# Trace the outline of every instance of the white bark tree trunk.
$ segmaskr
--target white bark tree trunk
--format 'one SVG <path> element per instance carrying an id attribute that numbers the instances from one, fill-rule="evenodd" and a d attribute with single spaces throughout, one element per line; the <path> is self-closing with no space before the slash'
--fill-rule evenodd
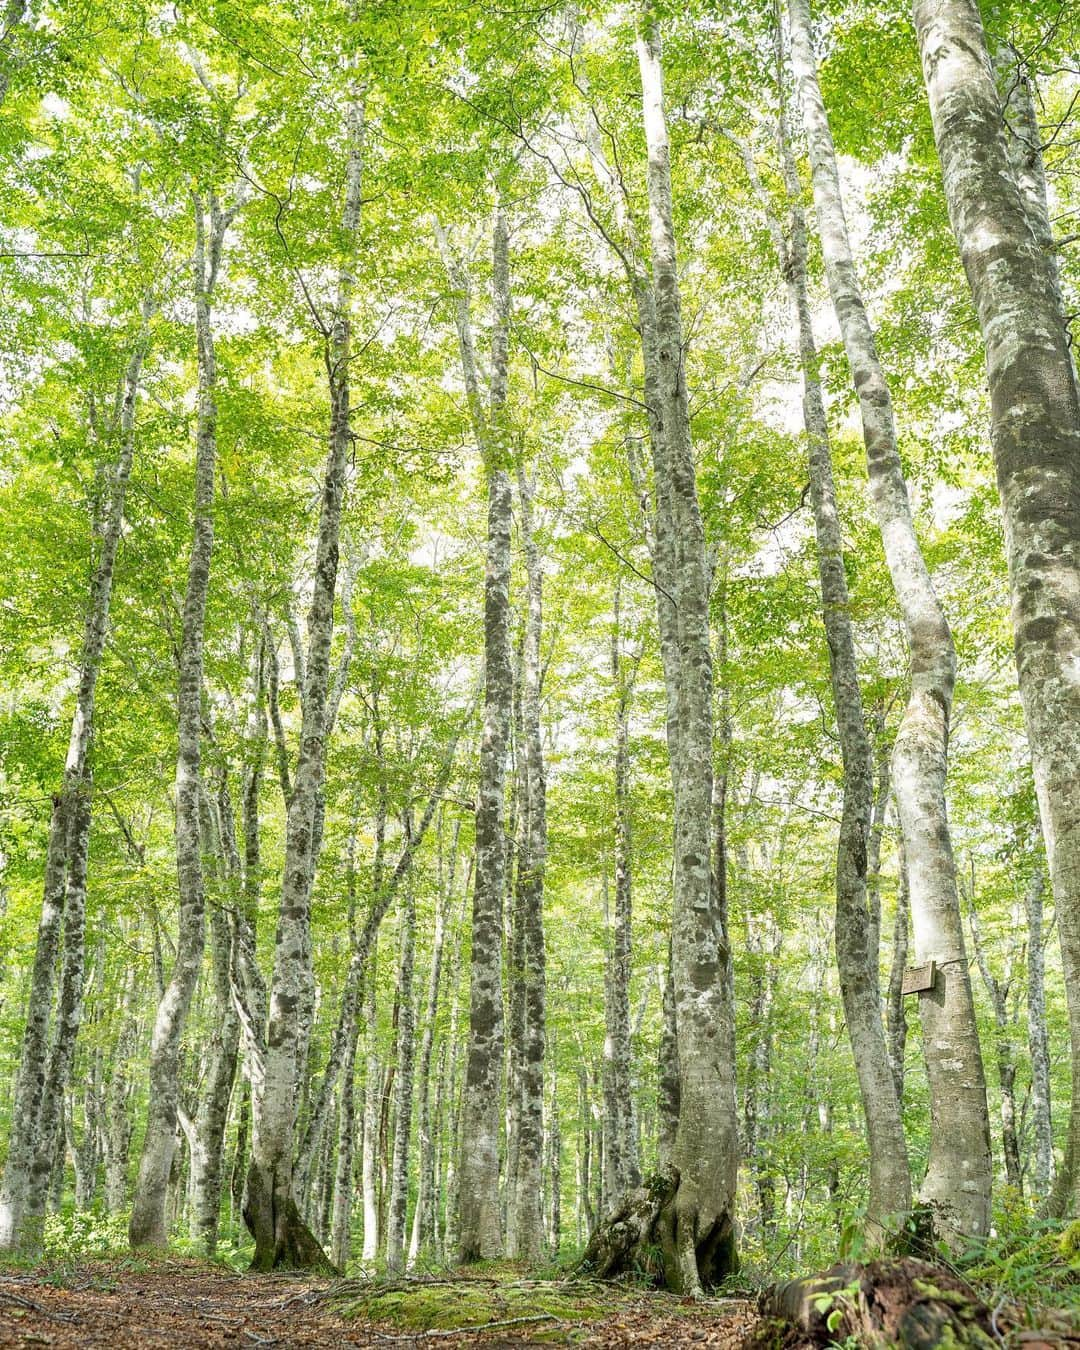
<path id="1" fill-rule="evenodd" d="M 984 339 L 991 404 L 991 435 L 1004 516 L 1019 684 L 1059 926 L 1072 1049 L 1072 1093 L 1068 1157 L 1080 1161 L 1080 796 L 1075 769 L 1080 753 L 1080 424 L 1080 399 L 1052 265 L 1035 234 L 1009 159 L 1003 128 L 1003 115 L 976 0 L 914 0 L 914 15 L 947 203 Z M 1058 1212 L 1080 1213 L 1080 1166 L 1059 1172 L 1052 1204 Z"/>
<path id="2" fill-rule="evenodd" d="M 545 1247 L 543 1212 L 543 1111 L 546 1034 L 546 960 L 543 913 L 547 841 L 546 788 L 540 710 L 543 676 L 541 644 L 542 624 L 543 566 L 534 532 L 533 511 L 533 486 L 518 463 L 518 483 L 522 542 L 526 556 L 527 598 L 522 689 L 522 724 L 525 773 L 523 851 L 519 857 L 517 883 L 520 890 L 523 939 L 523 992 L 524 1036 L 522 1046 L 520 1113 L 515 1190 L 517 1256 L 530 1262 L 540 1259 Z"/>
<path id="3" fill-rule="evenodd" d="M 501 969 L 502 919 L 506 858 L 503 830 L 506 762 L 512 699 L 510 647 L 511 495 L 509 469 L 512 459 L 506 424 L 510 304 L 508 226 L 500 203 L 495 212 L 493 247 L 494 310 L 488 411 L 483 407 L 473 343 L 467 281 L 460 266 L 451 258 L 442 230 L 437 231 L 450 282 L 456 293 L 456 320 L 463 371 L 474 434 L 484 459 L 488 490 L 488 534 L 484 608 L 485 668 L 484 724 L 476 817 L 477 855 L 473 904 L 469 1042 L 462 1115 L 462 1148 L 459 1171 L 457 1237 L 462 1262 L 499 1257 L 504 1249 L 499 1206 L 500 1098 L 504 1049 Z"/>
<path id="4" fill-rule="evenodd" d="M 386 1261 L 388 1272 L 398 1275 L 404 1268 L 409 1153 L 411 1140 L 415 1047 L 415 1025 L 413 993 L 416 915 L 413 885 L 406 885 L 401 918 L 401 954 L 398 985 L 399 1011 L 395 1059 L 396 1069 L 394 1113 L 396 1122 L 392 1158 L 387 1222 Z"/>
<path id="5" fill-rule="evenodd" d="M 844 561 L 844 548 L 833 474 L 831 443 L 820 381 L 810 299 L 806 221 L 800 203 L 801 189 L 790 144 L 782 94 L 779 142 L 790 223 L 786 236 L 774 215 L 748 149 L 744 161 L 768 221 L 797 322 L 811 496 L 815 526 L 823 624 L 827 642 L 832 692 L 843 765 L 843 806 L 837 845 L 834 940 L 845 1017 L 859 1084 L 869 1155 L 869 1187 L 866 1209 L 866 1237 L 873 1248 L 881 1247 L 890 1224 L 900 1222 L 911 1210 L 911 1184 L 902 1119 L 881 1020 L 878 937 L 879 920 L 869 905 L 868 876 L 874 794 L 874 757 L 864 714 Z M 783 80 L 782 37 L 777 27 L 777 76 Z"/>
<path id="6" fill-rule="evenodd" d="M 214 533 L 214 505 L 216 458 L 216 364 L 211 309 L 225 238 L 234 213 L 223 209 L 213 191 L 206 207 L 199 195 L 193 193 L 196 233 L 194 269 L 198 374 L 198 399 L 193 538 L 182 620 L 178 691 L 178 749 L 176 779 L 175 833 L 180 908 L 177 952 L 170 980 L 158 1005 L 150 1051 L 150 1092 L 147 1120 L 129 1230 L 132 1248 L 167 1246 L 166 1196 L 176 1140 L 180 1042 L 203 959 L 205 903 L 199 816 L 204 627 Z"/>
<path id="7" fill-rule="evenodd" d="M 91 818 L 88 764 L 92 740 L 97 683 L 106 642 L 115 562 L 122 532 L 125 497 L 134 458 L 137 393 L 148 342 L 147 327 L 155 306 L 148 295 L 142 305 L 142 328 L 126 367 L 119 410 L 111 431 L 119 442 L 85 620 L 78 687 L 61 789 L 54 798 L 46 856 L 43 903 L 31 976 L 29 1003 L 13 1097 L 12 1124 L 0 1193 L 0 1251 L 40 1243 L 40 1223 L 35 1221 L 32 1233 L 22 1234 L 23 1220 L 28 1200 L 39 1214 L 43 1213 L 48 1174 L 43 1181 L 36 1160 L 43 1147 L 52 1158 L 62 1126 L 58 1103 L 65 1093 L 81 1017 L 84 922 L 68 919 L 58 1023 L 50 1051 L 49 1032 L 52 1015 L 56 964 L 66 903 L 85 908 L 85 875 Z M 47 1104 L 49 1117 L 43 1137 L 41 1115 Z"/>
<path id="8" fill-rule="evenodd" d="M 365 1035 L 366 1043 L 363 1110 L 362 1175 L 363 1234 L 362 1256 L 365 1263 L 376 1260 L 379 1249 L 378 1158 L 379 1124 L 379 1087 L 381 1080 L 381 1067 L 377 1052 L 376 1027 L 376 949 L 373 943 L 365 1019 Z"/>
<path id="9" fill-rule="evenodd" d="M 443 954 L 447 914 L 453 899 L 460 822 L 455 822 L 447 874 L 443 882 L 442 822 L 440 816 L 439 833 L 439 867 L 440 885 L 436 903 L 435 926 L 418 1071 L 418 1177 L 417 1198 L 410 1235 L 407 1260 L 410 1269 L 414 1266 L 422 1249 L 430 1249 L 434 1234 L 435 1180 L 435 1142 L 432 1131 L 431 1070 L 443 969 Z"/>
<path id="10" fill-rule="evenodd" d="M 1036 867 L 1026 889 L 1025 902 L 1028 932 L 1027 959 L 1028 983 L 1027 987 L 1028 1041 L 1031 1064 L 1031 1106 L 1035 1145 L 1032 1172 L 1032 1188 L 1038 1196 L 1046 1196 L 1054 1180 L 1054 1161 L 1050 1085 L 1050 1062 L 1045 999 L 1045 967 L 1043 939 L 1043 903 L 1044 875 L 1041 868 Z"/>
<path id="11" fill-rule="evenodd" d="M 244 1218 L 257 1243 L 252 1266 L 265 1271 L 281 1265 L 305 1268 L 328 1266 L 329 1262 L 300 1213 L 294 1191 L 293 1162 L 302 1062 L 305 1058 L 311 995 L 311 896 L 317 859 L 319 806 L 324 780 L 331 693 L 330 659 L 346 466 L 351 445 L 350 416 L 351 305 L 360 210 L 364 119 L 363 89 L 356 88 L 349 99 L 346 130 L 347 156 L 341 231 L 345 249 L 325 353 L 331 408 L 329 445 L 323 481 L 303 688 L 300 744 L 287 809 L 284 869 L 270 991 L 263 1080 L 253 1087 L 252 1151 Z"/>
<path id="12" fill-rule="evenodd" d="M 931 1208 L 939 1234 L 955 1246 L 966 1236 L 988 1233 L 992 1170 L 985 1082 L 966 957 L 945 799 L 948 736 L 956 658 L 949 627 L 935 593 L 915 532 L 899 455 L 891 399 L 860 288 L 848 236 L 835 151 L 817 76 L 808 0 L 789 0 L 793 63 L 810 153 L 815 203 L 828 283 L 840 327 L 861 415 L 871 490 L 893 586 L 904 618 L 911 661 L 911 691 L 893 749 L 894 788 L 908 862 L 914 941 L 919 962 L 936 961 L 938 973 L 934 989 L 919 996 L 931 1102 L 931 1147 L 919 1201 Z"/>
<path id="13" fill-rule="evenodd" d="M 669 689 L 674 685 L 676 738 L 670 748 L 675 802 L 674 887 L 672 962 L 681 1087 L 680 1113 L 672 1160 L 680 1178 L 672 1203 L 660 1220 L 666 1279 L 672 1288 L 691 1295 L 720 1281 L 735 1265 L 735 1190 L 739 1150 L 735 1098 L 734 1031 L 726 980 L 729 953 L 711 866 L 712 746 L 712 658 L 708 622 L 709 582 L 690 435 L 678 271 L 672 213 L 670 156 L 664 105 L 659 32 L 650 0 L 645 2 L 636 46 L 643 96 L 655 326 L 653 342 L 645 344 L 647 366 L 652 363 L 653 455 L 657 500 L 657 540 L 670 529 L 677 640 L 676 664 L 664 670 Z"/>
<path id="14" fill-rule="evenodd" d="M 630 707 L 637 670 L 637 660 L 628 663 L 621 652 L 620 593 L 617 589 L 611 655 L 611 672 L 616 691 L 614 787 L 615 801 L 615 898 L 605 977 L 605 1038 L 603 1054 L 604 1139 L 604 1195 L 608 1213 L 641 1181 L 632 1078 L 632 1052 L 629 997 L 632 962 L 632 824 L 631 820 L 629 726 Z"/>

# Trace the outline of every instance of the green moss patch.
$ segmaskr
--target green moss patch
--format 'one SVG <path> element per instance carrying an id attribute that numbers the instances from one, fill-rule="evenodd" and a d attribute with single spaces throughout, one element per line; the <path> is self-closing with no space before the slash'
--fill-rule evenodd
<path id="1" fill-rule="evenodd" d="M 330 1289 L 328 1301 L 341 1316 L 391 1325 L 404 1331 L 453 1330 L 482 1331 L 490 1327 L 494 1332 L 512 1327 L 536 1341 L 564 1342 L 575 1339 L 573 1333 L 608 1315 L 620 1301 L 608 1290 L 588 1282 L 419 1277 L 395 1281 L 344 1281 Z"/>

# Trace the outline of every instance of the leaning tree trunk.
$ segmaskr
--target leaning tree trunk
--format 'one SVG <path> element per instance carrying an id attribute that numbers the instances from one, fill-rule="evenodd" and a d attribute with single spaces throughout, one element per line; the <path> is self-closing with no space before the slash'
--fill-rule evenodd
<path id="1" fill-rule="evenodd" d="M 330 441 L 324 474 L 308 632 L 300 742 L 286 818 L 285 858 L 267 1026 L 264 1073 L 253 1094 L 252 1150 L 244 1218 L 255 1239 L 253 1269 L 268 1270 L 278 1266 L 321 1268 L 330 1264 L 299 1210 L 294 1192 L 293 1168 L 305 999 L 310 982 L 311 897 L 316 861 L 316 821 L 324 779 L 330 690 L 330 660 L 345 473 L 351 445 L 350 412 L 351 300 L 354 287 L 353 260 L 360 218 L 363 126 L 362 92 L 354 90 L 347 113 L 346 187 L 341 229 L 346 255 L 341 267 L 326 357 L 331 409 Z"/>
<path id="2" fill-rule="evenodd" d="M 150 1051 L 148 1114 L 128 1236 L 132 1247 L 164 1247 L 167 1242 L 166 1197 L 176 1141 L 180 1043 L 201 965 L 204 946 L 204 884 L 200 838 L 200 750 L 204 628 L 214 531 L 213 513 L 216 449 L 216 361 L 211 315 L 211 303 L 224 241 L 233 213 L 222 211 L 215 193 L 209 199 L 209 232 L 202 199 L 193 193 L 196 228 L 195 279 L 196 332 L 199 382 L 195 488 L 194 531 L 183 612 L 179 667 L 175 832 L 179 897 L 179 935 L 173 973 L 158 1005 Z"/>
<path id="3" fill-rule="evenodd" d="M 63 1136 L 63 1116 L 65 1096 L 73 1065 L 77 1037 L 82 1018 L 85 959 L 86 903 L 91 807 L 91 773 L 86 768 L 83 779 L 84 790 L 76 800 L 72 820 L 71 845 L 68 862 L 67 892 L 64 923 L 64 955 L 55 1032 L 49 1058 L 39 1120 L 39 1136 L 27 1194 L 24 1224 L 24 1246 L 39 1251 L 44 1239 L 44 1221 L 57 1147 Z"/>
<path id="4" fill-rule="evenodd" d="M 907 854 L 915 949 L 920 963 L 936 962 L 935 987 L 919 996 L 931 1105 L 931 1151 L 919 1199 L 933 1210 L 937 1231 L 951 1243 L 988 1232 L 992 1165 L 985 1083 L 963 935 L 945 798 L 949 722 L 955 676 L 955 654 L 951 635 L 916 536 L 899 454 L 890 393 L 862 296 L 848 236 L 835 151 L 818 81 L 808 0 L 789 0 L 793 65 L 802 104 L 826 274 L 858 400 L 871 489 L 891 579 L 903 615 L 911 661 L 911 690 L 892 751 L 895 794 Z"/>
<path id="5" fill-rule="evenodd" d="M 862 701 L 832 463 L 831 444 L 821 388 L 810 301 L 806 221 L 800 205 L 801 192 L 782 105 L 780 127 L 780 154 L 791 219 L 790 232 L 786 241 L 774 220 L 772 227 L 779 260 L 797 318 L 803 385 L 803 412 L 808 441 L 809 475 L 816 534 L 823 623 L 827 640 L 832 690 L 843 763 L 843 801 L 837 848 L 834 939 L 842 1000 L 859 1084 L 869 1152 L 869 1186 L 865 1227 L 872 1246 L 881 1246 L 889 1221 L 900 1222 L 911 1209 L 911 1184 L 901 1112 L 881 1021 L 878 938 L 880 921 L 869 904 L 868 875 L 874 795 L 875 764 Z M 779 79 L 783 78 L 781 32 L 776 33 Z"/>
<path id="6" fill-rule="evenodd" d="M 974 300 L 985 346 L 991 405 L 991 435 L 1004 516 L 1019 683 L 1058 921 L 1071 1036 L 1072 1090 L 1068 1156 L 1080 1161 L 1080 795 L 1075 767 L 1080 756 L 1080 494 L 1080 399 L 1051 263 L 1035 235 L 1010 162 L 1003 131 L 1002 112 L 976 0 L 914 0 L 914 14 L 949 214 Z M 1059 1172 L 1052 1204 L 1059 1213 L 1080 1211 L 1080 1165 Z"/>
<path id="7" fill-rule="evenodd" d="M 475 436 L 484 457 L 488 491 L 488 528 L 484 607 L 485 653 L 484 723 L 476 816 L 476 864 L 473 902 L 469 1040 L 461 1124 L 462 1146 L 458 1185 L 457 1235 L 460 1260 L 467 1262 L 501 1256 L 503 1245 L 499 1208 L 499 1143 L 503 1040 L 501 952 L 506 853 L 503 831 L 505 774 L 512 696 L 510 647 L 511 495 L 509 468 L 512 458 L 506 424 L 510 304 L 508 227 L 501 205 L 496 208 L 493 245 L 494 303 L 489 409 L 485 411 L 481 397 L 472 337 L 467 282 L 459 265 L 451 259 L 441 229 L 439 237 L 450 280 L 457 294 L 456 319 L 466 389 Z"/>
<path id="8" fill-rule="evenodd" d="M 91 818 L 87 769 L 93 731 L 96 689 L 106 641 L 115 562 L 122 531 L 125 497 L 134 457 L 137 392 L 147 345 L 147 325 L 154 307 L 148 296 L 142 305 L 142 329 L 126 368 L 117 426 L 119 445 L 85 620 L 78 688 L 61 789 L 54 798 L 46 855 L 43 902 L 32 969 L 28 1010 L 14 1090 L 8 1150 L 0 1190 L 0 1251 L 23 1245 L 22 1221 L 28 1200 L 41 1213 L 44 1200 L 38 1195 L 37 1156 L 45 1143 L 39 1127 L 45 1095 L 63 1100 L 81 1017 L 82 952 L 70 947 L 65 934 L 63 1009 L 51 1050 L 49 1039 L 57 958 L 70 882 L 68 872 L 77 858 L 85 865 Z M 60 1117 L 54 1101 L 49 1108 L 54 1115 L 50 1159 L 55 1150 Z M 81 925 L 68 923 L 71 940 L 82 944 Z M 26 1235 L 32 1245 L 40 1240 L 40 1224 L 34 1223 L 35 1233 Z M 81 987 L 68 986 L 68 977 Z"/>
<path id="9" fill-rule="evenodd" d="M 739 1148 L 735 1099 L 734 1033 L 731 1004 L 725 987 L 728 962 L 725 919 L 713 883 L 711 862 L 712 746 L 712 657 L 708 623 L 709 583 L 690 434 L 679 281 L 673 223 L 669 144 L 664 106 L 659 31 L 651 0 L 642 7 L 637 53 L 643 93 L 655 330 L 642 344 L 654 372 L 653 462 L 657 496 L 669 503 L 675 570 L 667 576 L 674 586 L 677 652 L 668 651 L 664 680 L 674 688 L 677 735 L 670 747 L 675 806 L 672 961 L 681 1097 L 673 1160 L 679 1182 L 660 1215 L 659 1235 L 668 1285 L 684 1293 L 696 1293 L 717 1283 L 735 1267 L 735 1190 Z M 658 532 L 668 524 L 667 510 L 656 515 Z"/>

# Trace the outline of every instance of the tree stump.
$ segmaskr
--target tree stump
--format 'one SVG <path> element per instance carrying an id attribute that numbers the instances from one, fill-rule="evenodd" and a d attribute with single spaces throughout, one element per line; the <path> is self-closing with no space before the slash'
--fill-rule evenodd
<path id="1" fill-rule="evenodd" d="M 937 1347 L 970 1347 L 974 1350 L 988 1350 L 999 1345 L 990 1312 L 963 1280 L 941 1267 L 911 1258 L 880 1260 L 867 1264 L 841 1263 L 822 1273 L 776 1286 L 761 1297 L 761 1311 L 772 1320 L 774 1337 L 777 1323 L 797 1331 L 805 1344 L 828 1346 L 852 1336 L 861 1346 L 901 1347 L 905 1350 L 933 1350 Z"/>

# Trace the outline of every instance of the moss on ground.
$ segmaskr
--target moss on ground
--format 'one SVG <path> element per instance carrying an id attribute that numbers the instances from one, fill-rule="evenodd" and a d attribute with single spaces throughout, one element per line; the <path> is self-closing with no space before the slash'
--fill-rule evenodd
<path id="1" fill-rule="evenodd" d="M 539 1341 L 550 1339 L 565 1340 L 567 1332 L 605 1317 L 617 1301 L 608 1291 L 586 1282 L 552 1282 L 488 1278 L 441 1279 L 423 1277 L 399 1281 L 344 1281 L 329 1293 L 329 1303 L 344 1317 L 386 1323 L 405 1331 L 481 1329 L 506 1324 L 528 1327 L 530 1338 Z"/>

